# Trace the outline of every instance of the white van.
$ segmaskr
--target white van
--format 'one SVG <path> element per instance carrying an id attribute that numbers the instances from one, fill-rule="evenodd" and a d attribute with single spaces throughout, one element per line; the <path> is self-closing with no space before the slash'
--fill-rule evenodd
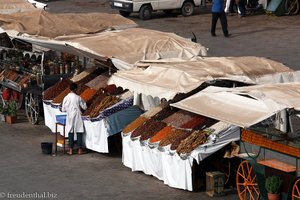
<path id="1" fill-rule="evenodd" d="M 194 12 L 194 8 L 200 6 L 201 4 L 201 0 L 109 0 L 111 8 L 116 9 L 118 9 L 120 14 L 125 17 L 127 17 L 132 13 L 139 13 L 139 17 L 143 20 L 145 20 L 150 19 L 153 11 L 163 10 L 166 14 L 170 14 L 173 10 L 181 10 L 182 15 L 187 16 L 191 16 Z"/>

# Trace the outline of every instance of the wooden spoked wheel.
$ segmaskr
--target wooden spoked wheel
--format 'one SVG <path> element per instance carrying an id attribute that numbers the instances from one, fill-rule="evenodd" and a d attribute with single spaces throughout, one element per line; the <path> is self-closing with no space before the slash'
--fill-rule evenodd
<path id="1" fill-rule="evenodd" d="M 236 182 L 238 195 L 240 200 L 258 200 L 260 197 L 260 192 L 257 181 L 256 175 L 253 169 L 253 168 L 248 161 L 243 161 L 239 166 L 237 171 L 236 178 Z"/>
<path id="2" fill-rule="evenodd" d="M 298 178 L 296 182 L 294 184 L 292 190 L 292 200 L 300 200 L 300 178 Z"/>
<path id="3" fill-rule="evenodd" d="M 31 93 L 27 93 L 25 97 L 25 110 L 27 117 L 28 121 L 32 124 L 37 124 L 39 119 L 39 99 L 38 95 Z"/>

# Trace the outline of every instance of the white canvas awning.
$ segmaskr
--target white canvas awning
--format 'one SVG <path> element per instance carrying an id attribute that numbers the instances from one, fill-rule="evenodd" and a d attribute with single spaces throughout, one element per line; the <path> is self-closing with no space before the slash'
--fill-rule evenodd
<path id="1" fill-rule="evenodd" d="M 234 88 L 229 88 L 209 87 L 192 96 L 185 99 L 179 102 L 172 104 L 172 106 L 195 113 L 210 117 L 222 121 L 242 127 L 248 127 L 264 120 L 284 109 L 291 108 L 300 109 L 300 83 L 277 83 L 279 84 L 262 85 Z"/>
<path id="2" fill-rule="evenodd" d="M 170 60 L 147 61 L 137 63 L 137 68 L 125 71 L 119 71 L 113 75 L 109 81 L 110 84 L 115 84 L 126 88 L 137 93 L 141 93 L 155 97 L 171 99 L 178 93 L 187 93 L 200 86 L 203 82 L 217 80 L 229 80 L 253 84 L 257 84 L 260 80 L 272 82 L 274 81 L 274 76 L 281 76 L 277 74 L 292 74 L 294 71 L 281 63 L 268 59 L 260 57 L 255 57 L 251 56 L 249 57 L 207 57 L 190 60 Z"/>

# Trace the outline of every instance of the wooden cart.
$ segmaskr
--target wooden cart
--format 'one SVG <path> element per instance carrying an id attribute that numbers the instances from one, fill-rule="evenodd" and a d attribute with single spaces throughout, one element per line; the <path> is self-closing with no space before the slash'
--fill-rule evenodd
<path id="1" fill-rule="evenodd" d="M 267 200 L 267 192 L 265 188 L 265 181 L 266 177 L 273 175 L 279 176 L 283 180 L 283 184 L 281 196 L 281 199 L 288 200 L 296 200 L 300 199 L 300 181 L 299 170 L 300 146 L 297 141 L 288 139 L 287 135 L 275 129 L 267 128 L 264 130 L 260 129 L 252 130 L 246 130 L 244 128 L 241 132 L 241 153 L 237 156 L 243 159 L 237 170 L 236 179 L 237 192 L 240 199 L 245 200 L 256 200 L 260 199 Z"/>
<path id="2" fill-rule="evenodd" d="M 44 67 L 44 52 L 24 52 L 20 54 L 23 51 L 12 49 L 7 50 L 6 55 L 13 51 L 11 58 L 5 60 L 0 63 L 0 69 L 13 71 L 16 75 L 14 79 L 11 79 L 5 76 L 0 79 L 0 105 L 1 107 L 5 106 L 5 102 L 6 102 L 3 98 L 2 94 L 5 89 L 9 89 L 15 93 L 18 93 L 18 98 L 9 98 L 9 100 L 15 100 L 17 103 L 17 108 L 20 109 L 24 107 L 28 121 L 33 124 L 37 124 L 42 113 L 41 114 L 42 108 L 42 94 L 44 90 L 53 85 L 62 78 L 70 77 L 74 70 L 71 70 L 66 73 L 58 73 L 54 74 L 44 73 L 47 71 Z M 19 84 L 18 80 L 26 75 L 30 77 L 26 83 L 26 86 Z M 33 64 L 30 65 L 28 60 L 31 59 L 28 55 L 27 59 L 26 57 L 27 54 L 35 57 L 40 57 L 40 59 L 35 59 Z M 26 65 L 27 61 L 28 67 L 26 68 L 21 65 Z M 39 68 L 34 68 L 39 64 Z M 22 55 L 25 54 L 25 56 Z"/>

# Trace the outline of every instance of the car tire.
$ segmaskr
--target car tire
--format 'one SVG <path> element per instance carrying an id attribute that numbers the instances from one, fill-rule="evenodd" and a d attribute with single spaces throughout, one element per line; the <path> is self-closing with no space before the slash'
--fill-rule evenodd
<path id="1" fill-rule="evenodd" d="M 143 5 L 140 10 L 139 13 L 139 15 L 140 19 L 145 20 L 147 20 L 151 18 L 152 14 L 152 7 L 149 5 Z"/>
<path id="2" fill-rule="evenodd" d="M 131 12 L 120 10 L 119 9 L 119 14 L 124 17 L 128 17 L 131 13 Z"/>
<path id="3" fill-rule="evenodd" d="M 183 16 L 189 16 L 193 15 L 194 11 L 194 5 L 191 1 L 188 1 L 184 2 L 184 3 L 182 7 L 181 12 Z"/>

